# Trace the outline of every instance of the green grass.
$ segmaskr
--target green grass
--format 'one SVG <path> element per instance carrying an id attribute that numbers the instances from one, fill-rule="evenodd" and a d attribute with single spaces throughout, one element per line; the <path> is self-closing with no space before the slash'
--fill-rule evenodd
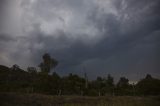
<path id="1" fill-rule="evenodd" d="M 111 97 L 113 96 L 101 97 L 91 97 L 73 96 L 53 96 L 37 94 L 29 94 L 11 93 L 0 93 L 0 106 L 160 106 L 160 98 L 159 96 L 155 97 L 141 97 L 123 96 L 117 96 Z"/>

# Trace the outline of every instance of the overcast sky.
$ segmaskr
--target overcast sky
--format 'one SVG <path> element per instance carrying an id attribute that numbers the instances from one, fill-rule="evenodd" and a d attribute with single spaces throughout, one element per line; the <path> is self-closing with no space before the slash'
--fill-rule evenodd
<path id="1" fill-rule="evenodd" d="M 160 78 L 160 12 L 159 14 L 160 6 L 160 0 L 0 0 L 0 64 L 9 66 L 10 68 L 13 64 L 17 64 L 25 70 L 28 66 L 37 66 L 42 60 L 42 55 L 47 51 L 52 57 L 56 58 L 59 62 L 56 72 L 61 75 L 66 75 L 70 73 L 75 73 L 83 76 L 84 70 L 88 73 L 89 78 L 96 78 L 96 76 L 106 76 L 110 74 L 116 78 L 121 76 L 125 76 L 132 80 L 137 80 L 144 77 L 148 73 L 156 77 Z"/>

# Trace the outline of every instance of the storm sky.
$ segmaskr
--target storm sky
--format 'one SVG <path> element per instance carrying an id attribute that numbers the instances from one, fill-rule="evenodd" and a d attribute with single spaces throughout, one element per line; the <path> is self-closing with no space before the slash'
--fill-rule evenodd
<path id="1" fill-rule="evenodd" d="M 90 79 L 95 78 L 98 76 L 106 76 L 110 73 L 113 77 L 118 78 L 121 76 L 125 76 L 132 80 L 137 80 L 144 77 L 148 73 L 156 77 L 160 78 L 160 12 L 159 14 L 160 6 L 160 0 L 0 0 L 0 64 L 9 66 L 10 68 L 13 64 L 17 64 L 25 70 L 29 66 L 33 66 L 37 67 L 42 60 L 42 55 L 47 52 L 48 53 L 59 61 L 59 66 L 54 70 L 61 75 L 66 75 L 70 73 L 74 73 L 79 75 L 83 75 L 85 69 Z"/>

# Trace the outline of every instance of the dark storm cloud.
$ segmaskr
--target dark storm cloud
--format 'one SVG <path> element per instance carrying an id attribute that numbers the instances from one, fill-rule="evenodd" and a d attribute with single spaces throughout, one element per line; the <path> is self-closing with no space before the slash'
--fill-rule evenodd
<path id="1" fill-rule="evenodd" d="M 96 19 L 96 14 L 100 15 L 97 13 L 93 13 L 90 18 L 93 22 L 96 27 L 101 31 L 104 36 L 103 40 L 93 47 L 89 48 L 82 44 L 81 43 L 75 44 L 71 47 L 71 51 L 74 51 L 72 55 L 74 60 L 75 59 L 79 62 L 84 62 L 87 60 L 97 59 L 98 58 L 103 60 L 92 62 L 90 63 L 94 65 L 91 65 L 90 67 L 93 73 L 93 69 L 95 71 L 100 70 L 102 74 L 103 73 L 105 74 L 111 72 L 109 73 L 114 73 L 114 71 L 117 71 L 128 75 L 128 73 L 131 75 L 135 73 L 136 75 L 140 73 L 142 74 L 145 73 L 151 73 L 158 72 L 160 68 L 159 65 L 159 58 L 160 58 L 158 49 L 160 37 L 158 36 L 160 33 L 159 34 L 160 22 L 160 16 L 158 15 L 159 1 L 155 2 L 143 2 L 141 1 L 140 5 L 136 3 L 135 2 L 135 6 L 133 2 L 126 5 L 128 5 L 132 4 L 131 9 L 129 5 L 127 8 L 130 9 L 126 12 L 129 14 L 133 13 L 133 17 L 131 14 L 131 18 L 127 23 L 127 19 L 123 26 L 123 22 L 122 24 L 120 20 L 118 20 L 111 14 L 102 14 L 99 19 Z M 113 56 L 113 57 L 117 57 L 108 62 L 105 62 L 105 64 L 99 64 L 97 67 L 98 62 L 102 62 Z M 128 24 L 128 26 L 132 29 L 125 30 L 123 33 L 122 31 L 126 24 Z M 138 17 L 140 19 L 135 19 L 138 18 L 134 16 L 134 12 L 129 10 L 134 8 L 135 14 L 140 17 Z M 108 64 L 111 65 L 109 62 L 112 62 L 112 67 L 108 66 Z M 109 30 L 108 32 L 102 31 L 105 29 Z M 140 12 L 143 8 L 145 11 Z M 144 39 L 149 38 L 151 39 L 146 40 Z M 73 61 L 73 62 L 75 66 L 75 61 Z M 107 65 L 104 68 L 103 65 Z M 148 43 L 143 43 L 146 41 Z M 153 33 L 157 33 L 156 35 Z M 138 71 L 134 71 L 134 69 L 136 70 Z M 108 36 L 106 35 L 111 34 Z M 124 18 L 123 15 L 122 18 Z M 68 52 L 71 53 L 73 52 Z"/>
<path id="2" fill-rule="evenodd" d="M 15 40 L 12 36 L 5 34 L 0 34 L 0 42 L 7 42 Z"/>
<path id="3" fill-rule="evenodd" d="M 58 73 L 63 74 L 67 74 L 71 72 L 81 74 L 83 73 L 83 67 L 85 67 L 88 74 L 89 74 L 90 78 L 94 78 L 98 75 L 106 76 L 109 72 L 117 78 L 124 75 L 129 77 L 132 80 L 142 77 L 147 73 L 150 73 L 157 77 L 160 77 L 160 72 L 159 74 L 160 66 L 160 52 L 159 48 L 160 44 L 160 17 L 159 13 L 160 7 L 160 1 L 158 0 L 151 1 L 147 0 L 129 0 L 110 0 L 106 1 L 102 0 L 98 1 L 98 0 L 89 1 L 85 0 L 81 1 L 69 0 L 66 1 L 60 0 L 51 1 L 53 0 L 42 1 L 42 0 L 37 1 L 31 0 L 33 1 L 24 1 L 22 4 L 23 11 L 20 11 L 24 16 L 21 23 L 24 28 L 25 32 L 22 31 L 22 36 L 16 36 L 18 35 L 10 36 L 0 35 L 0 40 L 7 49 L 2 49 L 5 51 L 1 52 L 1 57 L 5 62 L 0 61 L 0 63 L 4 64 L 8 64 L 17 63 L 27 68 L 26 64 L 36 66 L 40 63 L 43 53 L 48 52 L 54 57 L 59 60 L 59 65 L 56 69 Z M 16 39 L 16 41 L 9 42 L 14 39 Z M 8 44 L 4 43 L 4 41 L 8 41 Z M 13 61 L 10 63 L 7 61 Z"/>

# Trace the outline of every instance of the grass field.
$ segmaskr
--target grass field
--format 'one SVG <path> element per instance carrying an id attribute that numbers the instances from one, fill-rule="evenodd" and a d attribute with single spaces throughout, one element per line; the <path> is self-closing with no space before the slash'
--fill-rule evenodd
<path id="1" fill-rule="evenodd" d="M 159 96 L 155 97 L 143 97 L 121 96 L 117 96 L 111 97 L 113 96 L 101 97 L 91 97 L 73 96 L 52 96 L 37 94 L 29 94 L 11 93 L 0 93 L 0 106 L 160 106 L 160 98 Z"/>

